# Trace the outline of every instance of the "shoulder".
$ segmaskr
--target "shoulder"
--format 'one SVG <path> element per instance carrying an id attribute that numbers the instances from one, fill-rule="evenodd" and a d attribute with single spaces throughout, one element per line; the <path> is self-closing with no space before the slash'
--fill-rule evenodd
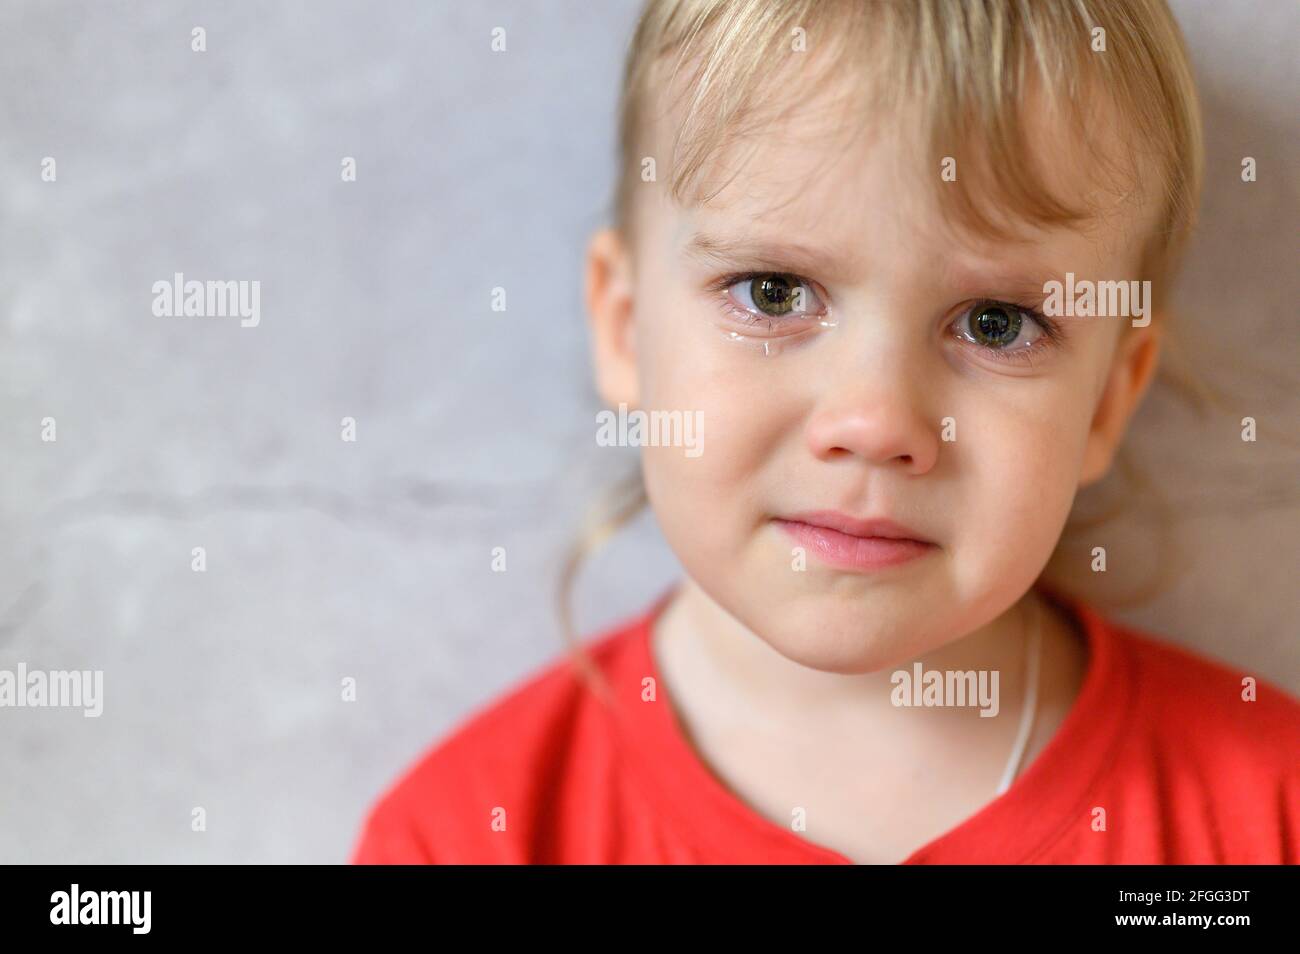
<path id="1" fill-rule="evenodd" d="M 351 859 L 353 863 L 521 863 L 535 860 L 536 840 L 543 838 L 547 807 L 564 796 L 561 789 L 589 783 L 601 764 L 612 756 L 612 740 L 602 702 L 568 652 L 535 669 L 497 697 L 471 711 L 413 761 L 378 797 L 367 814 Z M 634 652 L 641 616 L 625 620 L 582 645 L 585 652 L 604 676 L 617 672 Z"/>
<path id="2" fill-rule="evenodd" d="M 1104 620 L 1116 654 L 1117 670 L 1127 676 L 1133 700 L 1134 723 L 1129 734 L 1169 757 L 1171 766 L 1178 760 L 1196 765 L 1201 770 L 1234 773 L 1238 779 L 1266 784 L 1281 782 L 1285 777 L 1293 786 L 1300 778 L 1300 701 L 1260 674 L 1173 643 L 1156 634 L 1111 620 Z"/>

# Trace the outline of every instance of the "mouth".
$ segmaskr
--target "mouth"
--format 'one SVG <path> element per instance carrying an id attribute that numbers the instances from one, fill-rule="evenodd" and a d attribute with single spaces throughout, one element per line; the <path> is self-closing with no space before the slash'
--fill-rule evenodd
<path id="1" fill-rule="evenodd" d="M 790 536 L 827 563 L 841 568 L 862 571 L 878 570 L 907 563 L 938 551 L 938 545 L 909 528 L 885 518 L 860 519 L 835 511 L 814 511 L 776 518 L 772 521 Z"/>

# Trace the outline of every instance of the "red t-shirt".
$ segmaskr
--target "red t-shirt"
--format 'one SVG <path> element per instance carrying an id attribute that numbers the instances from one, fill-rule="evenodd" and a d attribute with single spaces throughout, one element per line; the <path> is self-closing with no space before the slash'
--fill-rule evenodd
<path id="1" fill-rule="evenodd" d="M 669 589 L 646 610 L 586 645 L 615 690 L 608 706 L 585 684 L 569 657 L 551 663 L 461 721 L 454 731 L 423 754 L 374 804 L 354 849 L 352 863 L 851 863 L 849 858 L 757 813 L 711 772 L 682 735 L 650 648 L 651 623 L 673 591 Z M 1257 701 L 1243 701 L 1242 673 L 1113 622 L 1078 600 L 1058 595 L 1085 632 L 1090 656 L 1080 694 L 1047 745 L 1003 793 L 949 831 L 914 851 L 903 863 L 1300 863 L 1300 702 L 1267 682 L 1257 682 Z M 658 699 L 642 702 L 643 678 L 654 677 Z M 1094 830 L 1095 807 L 1105 809 L 1105 830 Z"/>

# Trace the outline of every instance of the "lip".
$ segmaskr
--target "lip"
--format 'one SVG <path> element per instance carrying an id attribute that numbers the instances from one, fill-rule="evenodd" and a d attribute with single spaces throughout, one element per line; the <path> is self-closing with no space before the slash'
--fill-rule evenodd
<path id="1" fill-rule="evenodd" d="M 858 570 L 875 570 L 907 563 L 938 550 L 937 545 L 912 529 L 886 518 L 861 519 L 836 511 L 810 511 L 773 519 L 783 530 L 828 563 L 842 568 Z"/>

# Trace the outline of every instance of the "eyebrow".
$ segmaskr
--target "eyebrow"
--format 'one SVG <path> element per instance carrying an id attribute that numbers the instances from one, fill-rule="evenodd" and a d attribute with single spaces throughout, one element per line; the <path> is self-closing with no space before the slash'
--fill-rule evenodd
<path id="1" fill-rule="evenodd" d="M 739 266 L 805 273 L 816 272 L 823 276 L 844 276 L 853 273 L 856 264 L 855 260 L 828 249 L 821 249 L 796 241 L 773 241 L 743 237 L 719 236 L 696 231 L 683 247 L 683 254 L 704 263 L 719 266 Z"/>
<path id="2" fill-rule="evenodd" d="M 966 266 L 950 260 L 942 266 L 939 272 L 945 285 L 950 288 L 962 290 L 993 289 L 1026 297 L 1042 296 L 1045 282 L 1054 278 L 1063 280 L 1064 271 L 1059 272 L 1039 261 L 1031 260 L 1012 268 L 992 263 L 979 262 Z"/>
<path id="3" fill-rule="evenodd" d="M 716 235 L 697 230 L 684 245 L 683 254 L 711 266 L 768 269 L 779 272 L 796 272 L 806 277 L 847 278 L 858 274 L 858 262 L 854 257 L 794 241 L 781 241 Z M 1023 297 L 1043 295 L 1043 283 L 1050 278 L 1062 279 L 1065 271 L 1056 271 L 1039 261 L 1030 261 L 1011 268 L 978 260 L 966 266 L 950 259 L 939 266 L 938 273 L 949 287 L 965 289 L 986 288 L 991 290 L 998 289 Z"/>

